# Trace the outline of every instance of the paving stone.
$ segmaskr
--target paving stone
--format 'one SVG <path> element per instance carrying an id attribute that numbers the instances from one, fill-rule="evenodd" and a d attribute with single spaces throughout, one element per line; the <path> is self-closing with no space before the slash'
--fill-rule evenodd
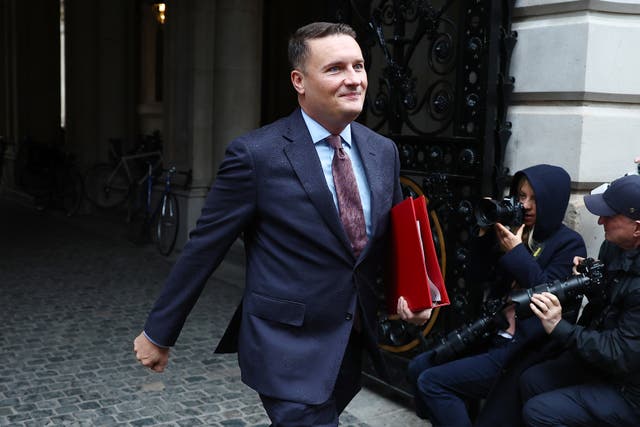
<path id="1" fill-rule="evenodd" d="M 154 418 L 150 417 L 148 418 L 141 419 L 139 420 L 135 420 L 130 422 L 130 425 L 138 427 L 139 426 L 153 426 L 156 422 Z"/>
<path id="2" fill-rule="evenodd" d="M 218 273 L 211 278 L 187 321 L 165 372 L 158 374 L 141 367 L 135 359 L 132 349 L 132 341 L 140 331 L 153 302 L 176 257 L 161 257 L 152 246 L 134 245 L 127 240 L 124 213 L 87 215 L 67 218 L 60 212 L 41 212 L 0 198 L 0 316 L 0 426 L 197 426 L 268 426 L 269 422 L 257 394 L 242 383 L 236 355 L 217 355 L 212 352 L 241 298 L 243 272 L 239 252 L 231 253 Z M 341 425 L 366 426 L 356 417 L 347 413 L 341 419 Z"/>

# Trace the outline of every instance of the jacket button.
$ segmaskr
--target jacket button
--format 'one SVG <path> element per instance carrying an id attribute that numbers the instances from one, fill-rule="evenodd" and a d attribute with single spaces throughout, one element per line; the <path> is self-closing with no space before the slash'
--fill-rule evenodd
<path id="1" fill-rule="evenodd" d="M 345 319 L 348 321 L 352 320 L 353 316 L 352 313 L 346 313 Z"/>

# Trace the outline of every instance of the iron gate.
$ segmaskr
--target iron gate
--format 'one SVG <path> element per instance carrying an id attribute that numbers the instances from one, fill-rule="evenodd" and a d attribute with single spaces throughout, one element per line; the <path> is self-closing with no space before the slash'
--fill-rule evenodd
<path id="1" fill-rule="evenodd" d="M 505 115 L 515 80 L 509 75 L 510 57 L 518 35 L 511 30 L 513 0 L 353 0 L 337 2 L 337 20 L 348 23 L 356 29 L 366 62 L 369 81 L 367 100 L 359 121 L 394 140 L 399 148 L 402 170 L 401 182 L 406 195 L 426 195 L 436 244 L 451 303 L 450 307 L 435 310 L 429 323 L 421 328 L 413 327 L 382 313 L 379 319 L 381 345 L 392 369 L 392 387 L 407 391 L 404 375 L 408 359 L 427 348 L 454 327 L 477 316 L 481 308 L 483 289 L 466 276 L 469 238 L 475 226 L 474 207 L 479 197 L 501 195 L 507 183 L 508 171 L 503 164 L 505 147 L 511 134 Z"/>

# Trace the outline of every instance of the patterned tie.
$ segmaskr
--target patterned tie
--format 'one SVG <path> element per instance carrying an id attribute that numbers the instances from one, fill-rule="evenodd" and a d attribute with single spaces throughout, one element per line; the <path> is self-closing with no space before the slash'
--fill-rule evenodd
<path id="1" fill-rule="evenodd" d="M 350 159 L 342 147 L 342 141 L 340 135 L 330 135 L 327 139 L 330 146 L 334 148 L 334 156 L 332 162 L 332 175 L 333 175 L 341 221 L 350 240 L 354 254 L 357 258 L 367 243 L 366 227 L 362 205 L 355 176 Z"/>

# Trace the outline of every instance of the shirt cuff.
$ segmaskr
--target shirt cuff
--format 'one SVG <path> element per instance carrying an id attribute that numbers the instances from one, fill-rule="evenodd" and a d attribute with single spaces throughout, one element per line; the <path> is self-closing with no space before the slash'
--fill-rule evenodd
<path id="1" fill-rule="evenodd" d="M 146 331 L 143 331 L 144 336 L 151 342 L 155 345 L 162 348 L 170 348 L 170 346 L 168 346 L 162 345 L 158 343 L 147 334 Z"/>

